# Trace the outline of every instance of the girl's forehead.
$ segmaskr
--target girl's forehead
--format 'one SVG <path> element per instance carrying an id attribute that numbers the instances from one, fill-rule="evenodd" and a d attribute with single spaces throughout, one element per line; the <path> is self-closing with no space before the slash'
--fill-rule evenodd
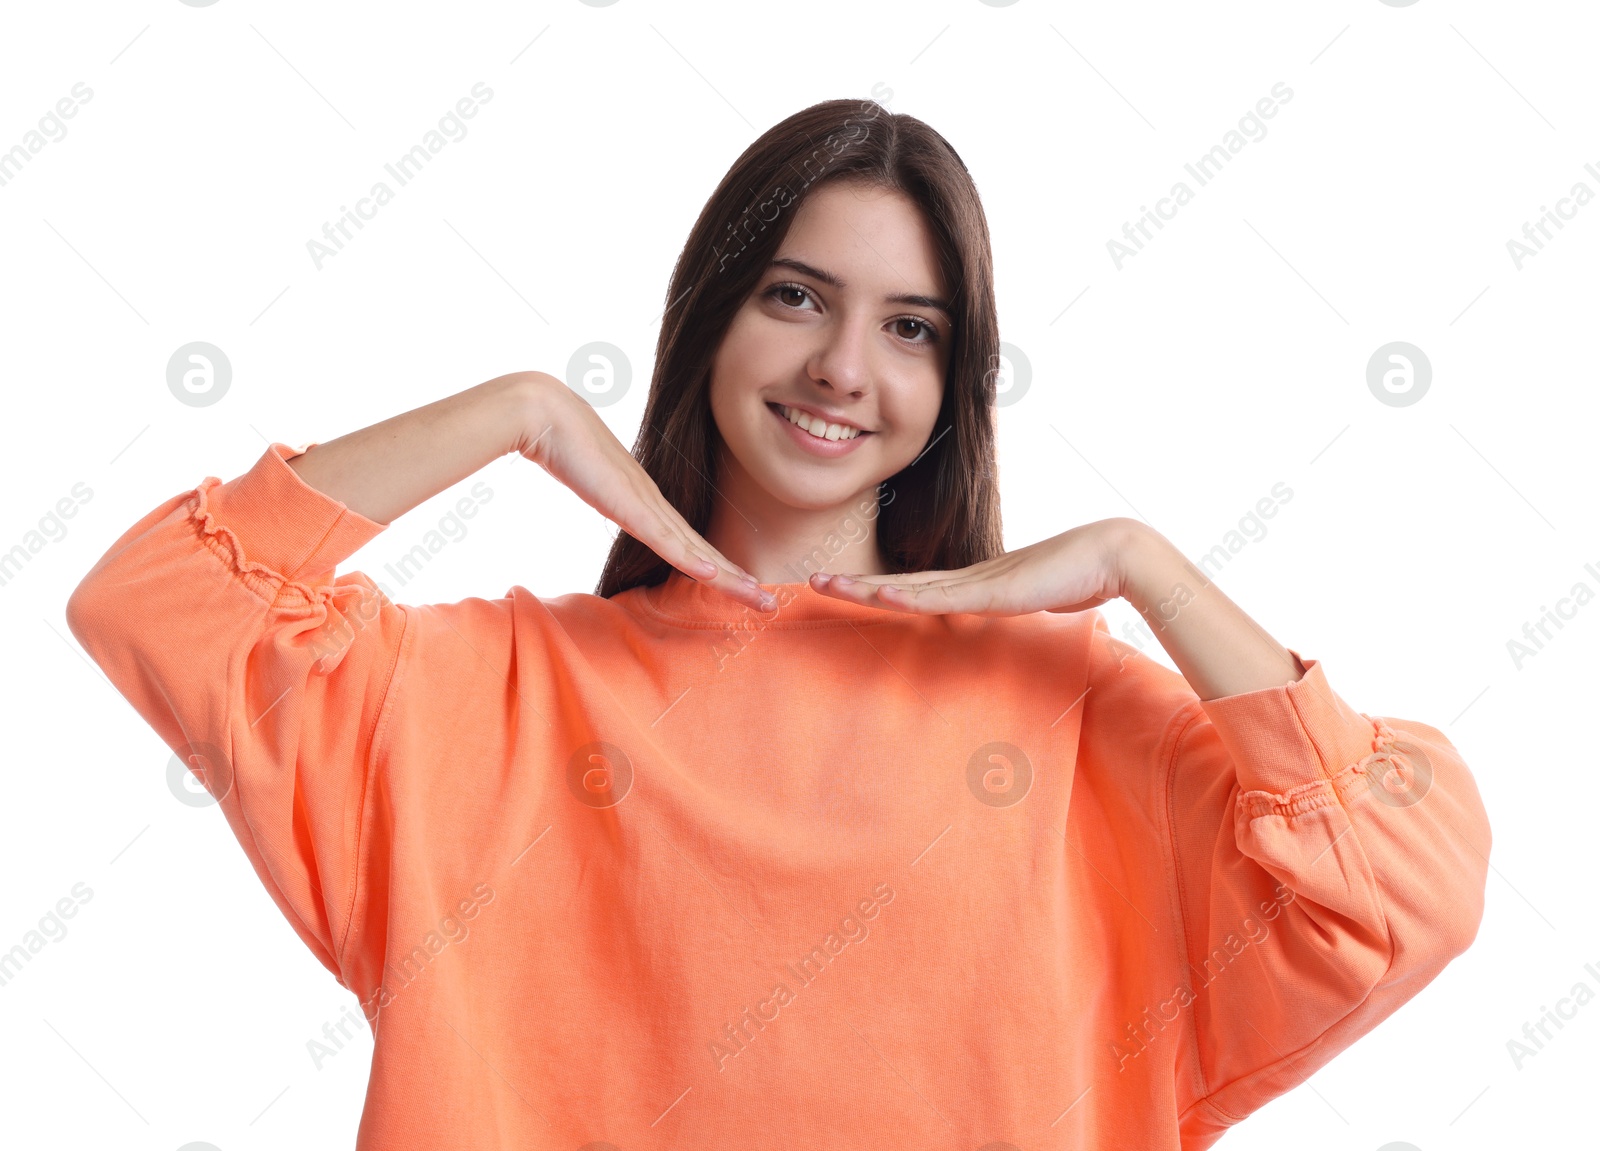
<path id="1" fill-rule="evenodd" d="M 890 284 L 888 291 L 935 298 L 945 294 L 936 240 L 918 204 L 899 190 L 876 187 L 865 189 L 830 184 L 816 190 L 804 203 L 772 259 L 823 281 L 848 290 L 858 283 Z"/>

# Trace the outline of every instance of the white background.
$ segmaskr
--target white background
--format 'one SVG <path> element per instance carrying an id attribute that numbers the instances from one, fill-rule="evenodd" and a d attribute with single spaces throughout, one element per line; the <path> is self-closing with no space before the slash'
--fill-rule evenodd
<path id="1" fill-rule="evenodd" d="M 1358 710 L 1432 723 L 1462 751 L 1488 806 L 1494 835 L 1485 916 L 1476 944 L 1389 1021 L 1224 1138 L 1226 1148 L 1501 1148 L 1591 1124 L 1600 1051 L 1600 1003 L 1587 1006 L 1518 1070 L 1506 1043 L 1600 963 L 1595 891 L 1595 648 L 1600 606 L 1586 605 L 1519 669 L 1506 644 L 1580 582 L 1600 592 L 1600 542 L 1592 507 L 1598 205 L 1587 205 L 1519 270 L 1506 245 L 1579 180 L 1600 193 L 1597 21 L 1587 4 L 1381 3 L 1084 6 L 963 3 L 341 5 L 151 2 L 7 5 L 0 19 L 0 151 L 17 143 L 79 81 L 93 91 L 67 128 L 0 188 L 6 449 L 0 456 L 0 551 L 13 547 L 80 481 L 93 497 L 0 591 L 8 784 L 0 837 L 0 951 L 15 945 L 76 882 L 93 890 L 69 929 L 0 989 L 0 1143 L 33 1147 L 347 1148 L 353 1144 L 372 1046 L 364 1036 L 316 1070 L 305 1043 L 354 1004 L 287 927 L 215 807 L 186 807 L 166 787 L 168 750 L 84 656 L 64 625 L 65 599 L 111 541 L 144 513 L 203 479 L 242 474 L 268 443 L 327 440 L 513 370 L 563 371 L 575 347 L 605 339 L 631 358 L 633 390 L 603 415 L 624 444 L 637 432 L 669 270 L 701 205 L 729 164 L 762 130 L 809 103 L 888 87 L 890 109 L 920 116 L 952 141 L 976 178 L 993 232 L 1002 335 L 1032 362 L 1030 389 L 998 417 L 1008 549 L 1111 515 L 1141 517 L 1198 560 L 1281 481 L 1294 495 L 1228 563 L 1218 583 L 1276 639 L 1324 663 L 1331 685 Z M 480 479 L 495 493 L 463 537 L 394 595 L 404 603 L 593 590 L 613 527 L 539 469 L 511 455 L 403 517 L 341 568 L 380 575 Z M 319 271 L 305 246 L 481 80 L 494 95 L 454 142 Z M 1119 271 L 1105 245 L 1178 179 L 1280 81 L 1294 94 L 1254 140 Z M 167 390 L 168 357 L 194 339 L 225 350 L 234 378 L 221 403 L 188 407 Z M 1433 368 L 1430 391 L 1409 407 L 1380 403 L 1366 385 L 1368 357 L 1395 339 L 1422 348 Z M 1119 602 L 1104 609 L 1114 629 L 1137 616 Z"/>

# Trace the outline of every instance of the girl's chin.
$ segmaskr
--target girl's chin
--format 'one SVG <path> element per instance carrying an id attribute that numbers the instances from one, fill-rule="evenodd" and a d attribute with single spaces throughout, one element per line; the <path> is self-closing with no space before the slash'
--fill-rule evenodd
<path id="1" fill-rule="evenodd" d="M 862 496 L 864 490 L 868 493 L 875 489 L 875 484 L 865 487 L 858 483 L 837 483 L 819 484 L 798 476 L 771 477 L 763 486 L 774 500 L 797 511 L 818 512 L 830 511 L 855 502 Z"/>

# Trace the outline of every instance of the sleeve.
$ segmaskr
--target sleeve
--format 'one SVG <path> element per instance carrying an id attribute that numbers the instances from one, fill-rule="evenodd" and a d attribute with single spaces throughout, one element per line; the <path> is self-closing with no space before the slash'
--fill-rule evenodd
<path id="1" fill-rule="evenodd" d="M 361 871 L 367 784 L 383 735 L 384 704 L 404 633 L 405 615 L 361 572 L 334 577 L 335 566 L 386 528 L 306 484 L 285 461 L 299 451 L 274 442 L 248 472 L 224 484 L 214 477 L 156 507 L 116 540 L 71 594 L 65 610 L 69 629 L 113 684 L 214 797 L 271 897 L 312 952 L 348 988 L 342 965 Z"/>
<path id="2" fill-rule="evenodd" d="M 1304 673 L 1296 682 L 1203 702 L 1169 670 L 1187 697 L 1172 716 L 1157 757 L 1164 778 L 1187 975 L 1193 994 L 1186 1055 L 1180 1055 L 1180 1122 L 1185 1147 L 1209 1147 L 1228 1127 L 1304 1080 L 1413 997 L 1474 941 L 1481 920 L 1491 834 L 1477 786 L 1454 745 L 1424 722 L 1358 713 L 1330 689 L 1321 663 L 1292 652 Z"/>

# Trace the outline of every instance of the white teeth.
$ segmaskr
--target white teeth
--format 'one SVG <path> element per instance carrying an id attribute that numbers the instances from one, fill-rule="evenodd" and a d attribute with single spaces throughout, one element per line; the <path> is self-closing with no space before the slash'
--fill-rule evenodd
<path id="1" fill-rule="evenodd" d="M 837 424 L 829 424 L 800 410 L 779 404 L 780 411 L 786 418 L 813 436 L 830 440 L 852 439 L 860 434 L 860 429 Z"/>

